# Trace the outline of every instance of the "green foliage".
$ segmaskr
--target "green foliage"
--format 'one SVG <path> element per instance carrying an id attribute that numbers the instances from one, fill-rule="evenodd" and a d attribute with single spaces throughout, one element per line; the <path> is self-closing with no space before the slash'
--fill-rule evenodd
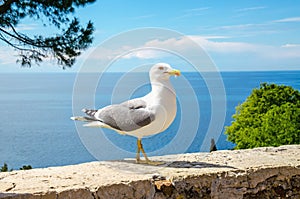
<path id="1" fill-rule="evenodd" d="M 71 67 L 74 63 L 76 57 L 80 55 L 82 50 L 86 49 L 92 43 L 92 35 L 94 28 L 90 21 L 84 29 L 77 18 L 70 19 L 77 7 L 84 6 L 95 1 L 96 0 L 80 0 L 58 1 L 47 0 L 43 1 L 37 0 L 5 0 L 0 2 L 0 40 L 12 47 L 19 53 L 19 57 L 18 61 L 24 66 L 31 66 L 33 61 L 38 64 L 48 57 L 56 59 L 59 65 L 65 68 L 66 66 Z M 41 35 L 37 35 L 30 37 L 18 31 L 17 26 L 24 17 L 29 17 L 43 22 L 44 26 L 51 25 L 61 31 L 61 33 L 46 37 Z"/>
<path id="2" fill-rule="evenodd" d="M 8 166 L 5 162 L 4 165 L 0 168 L 0 172 L 7 172 L 8 170 Z"/>
<path id="3" fill-rule="evenodd" d="M 5 162 L 4 164 L 1 168 L 0 166 L 0 172 L 14 171 L 12 170 L 14 169 L 10 169 L 9 171 L 8 166 Z M 30 165 L 24 165 L 19 169 L 22 170 L 28 170 L 32 169 L 32 166 Z"/>
<path id="4" fill-rule="evenodd" d="M 236 112 L 233 116 L 234 120 L 230 126 L 226 128 L 225 132 L 228 136 L 228 140 L 236 144 L 236 149 L 241 149 L 268 146 L 278 146 L 286 144 L 300 144 L 300 92 L 289 86 L 262 83 L 259 89 L 254 89 L 251 94 L 244 103 L 241 104 L 236 107 Z"/>
<path id="5" fill-rule="evenodd" d="M 23 167 L 19 169 L 22 170 L 28 170 L 32 169 L 32 166 L 30 165 L 23 165 Z"/>

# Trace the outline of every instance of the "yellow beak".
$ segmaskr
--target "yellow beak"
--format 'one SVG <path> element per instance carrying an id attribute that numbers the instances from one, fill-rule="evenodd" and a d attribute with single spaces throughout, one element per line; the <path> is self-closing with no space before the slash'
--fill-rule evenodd
<path id="1" fill-rule="evenodd" d="M 168 72 L 170 75 L 180 76 L 181 74 L 181 72 L 179 70 L 175 69 L 172 70 Z"/>

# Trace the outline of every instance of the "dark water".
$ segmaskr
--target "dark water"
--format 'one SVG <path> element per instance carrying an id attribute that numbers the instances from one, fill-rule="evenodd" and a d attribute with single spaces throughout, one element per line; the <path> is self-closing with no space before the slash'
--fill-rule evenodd
<path id="1" fill-rule="evenodd" d="M 17 169 L 23 165 L 29 164 L 36 168 L 41 167 L 64 165 L 86 162 L 95 160 L 96 158 L 87 150 L 85 142 L 81 142 L 80 135 L 77 131 L 74 122 L 69 119 L 72 114 L 72 100 L 73 90 L 76 74 L 63 74 L 0 74 L 0 166 L 5 162 L 12 168 Z M 214 107 L 214 111 L 225 111 L 225 122 L 223 126 L 230 125 L 232 115 L 235 111 L 235 106 L 243 102 L 253 89 L 259 87 L 260 83 L 265 82 L 289 85 L 300 90 L 300 71 L 282 71 L 278 72 L 221 72 L 226 94 L 219 99 L 218 96 L 213 97 L 209 89 L 220 89 L 218 84 L 210 85 L 215 81 L 197 73 L 183 73 L 183 76 L 191 86 L 198 104 L 197 108 L 199 115 L 193 113 L 182 115 L 182 111 L 191 98 L 190 93 L 184 84 L 176 83 L 176 78 L 172 80 L 178 96 L 178 111 L 175 121 L 165 132 L 143 140 L 145 150 L 155 155 L 159 150 L 173 141 L 176 136 L 181 125 L 188 125 L 193 126 L 197 122 L 198 128 L 197 132 L 185 132 L 187 136 L 192 133 L 196 135 L 191 141 L 185 152 L 196 152 L 200 150 L 212 119 L 212 98 L 219 100 L 224 100 L 225 107 Z M 120 84 L 121 89 L 116 91 L 115 86 L 122 74 L 111 73 L 103 75 L 95 93 L 95 106 L 99 108 L 119 99 L 112 100 L 110 95 L 121 96 L 125 93 L 127 87 L 136 84 L 135 75 L 127 79 L 126 84 Z M 104 135 L 106 139 L 124 151 L 133 152 L 130 156 L 134 157 L 136 139 L 128 136 L 123 136 L 106 130 L 95 132 Z M 235 145 L 227 141 L 222 129 L 218 134 L 217 149 L 230 149 Z M 149 83 L 135 88 L 130 97 L 139 97 L 150 91 Z M 115 159 L 120 157 L 113 155 L 112 151 L 101 148 L 108 155 L 96 159 Z M 161 154 L 172 154 L 175 150 L 170 150 Z M 147 81 L 147 75 L 143 74 L 139 76 Z M 97 141 L 100 147 L 102 140 Z M 85 107 L 75 107 L 80 109 Z"/>

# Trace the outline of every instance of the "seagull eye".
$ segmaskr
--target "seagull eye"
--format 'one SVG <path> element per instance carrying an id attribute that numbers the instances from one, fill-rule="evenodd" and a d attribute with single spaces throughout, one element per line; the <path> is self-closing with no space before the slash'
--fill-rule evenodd
<path id="1" fill-rule="evenodd" d="M 161 66 L 160 65 L 159 70 L 163 70 L 164 68 L 165 67 Z"/>

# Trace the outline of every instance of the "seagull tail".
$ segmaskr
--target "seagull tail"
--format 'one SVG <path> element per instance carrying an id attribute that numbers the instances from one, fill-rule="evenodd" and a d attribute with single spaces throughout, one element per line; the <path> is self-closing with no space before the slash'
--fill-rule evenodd
<path id="1" fill-rule="evenodd" d="M 100 128 L 98 127 L 102 128 L 105 127 L 103 123 L 99 121 L 94 121 L 90 122 L 86 124 L 82 125 L 85 127 L 93 127 L 98 128 L 96 127 Z"/>
<path id="2" fill-rule="evenodd" d="M 95 117 L 95 115 L 98 111 L 99 110 L 86 109 L 82 109 L 82 113 L 83 112 L 89 116 L 91 117 Z"/>
<path id="3" fill-rule="evenodd" d="M 81 121 L 85 122 L 98 121 L 94 119 L 89 117 L 75 116 L 73 117 L 72 117 L 69 119 L 76 121 Z"/>
<path id="4" fill-rule="evenodd" d="M 109 128 L 111 129 L 112 128 L 108 125 L 100 121 L 93 118 L 87 117 L 77 116 L 73 116 L 75 117 L 71 117 L 70 119 L 75 121 L 79 121 L 88 122 L 82 126 L 88 127 Z"/>

